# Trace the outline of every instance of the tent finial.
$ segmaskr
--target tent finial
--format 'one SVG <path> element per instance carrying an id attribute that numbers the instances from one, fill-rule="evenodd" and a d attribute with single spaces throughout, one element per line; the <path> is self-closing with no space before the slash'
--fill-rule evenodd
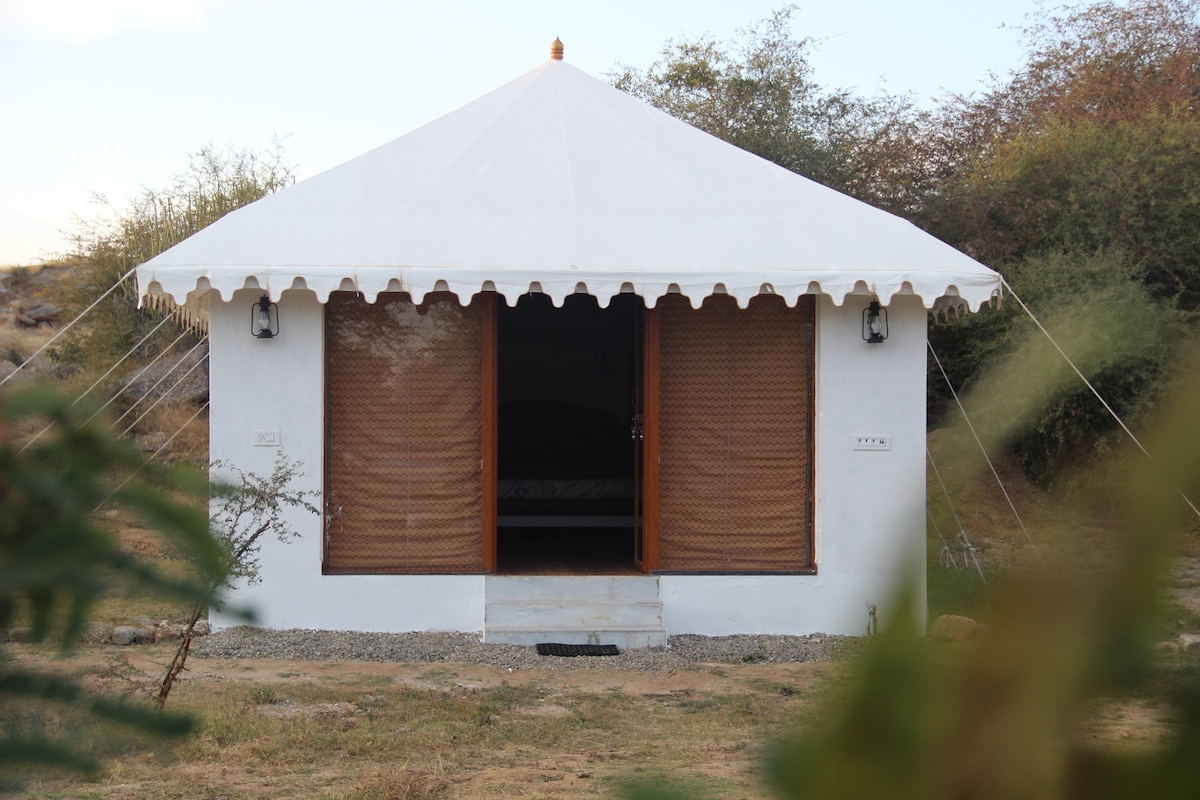
<path id="1" fill-rule="evenodd" d="M 557 37 L 551 45 L 551 59 L 554 60 L 559 61 L 563 60 L 564 46 L 561 40 Z"/>

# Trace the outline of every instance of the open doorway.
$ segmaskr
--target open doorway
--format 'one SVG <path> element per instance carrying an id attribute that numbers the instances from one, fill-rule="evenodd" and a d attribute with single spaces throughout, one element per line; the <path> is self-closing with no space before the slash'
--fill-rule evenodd
<path id="1" fill-rule="evenodd" d="M 497 572 L 512 574 L 635 574 L 635 529 L 638 523 L 640 435 L 639 431 L 643 305 L 640 296 L 619 295 L 603 310 L 591 295 L 570 295 L 561 308 L 554 308 L 548 296 L 526 294 L 511 308 L 501 303 L 498 311 L 497 550 Z"/>

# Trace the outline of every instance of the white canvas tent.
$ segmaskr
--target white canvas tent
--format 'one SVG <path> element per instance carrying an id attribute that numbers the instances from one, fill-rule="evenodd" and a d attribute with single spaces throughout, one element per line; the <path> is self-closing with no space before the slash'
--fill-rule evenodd
<path id="1" fill-rule="evenodd" d="M 309 466 L 308 487 L 324 492 L 324 518 L 296 518 L 300 542 L 265 546 L 262 583 L 237 589 L 269 627 L 477 631 L 495 641 L 610 641 L 627 646 L 661 643 L 670 634 L 862 632 L 870 605 L 886 610 L 899 573 L 924 576 L 924 404 L 926 311 L 942 302 L 976 309 L 1001 291 L 999 275 L 904 221 L 807 180 L 685 125 L 555 59 L 488 95 L 374 151 L 239 210 L 138 268 L 140 291 L 154 302 L 182 305 L 211 327 L 211 456 L 265 473 L 278 445 Z M 506 373 L 541 390 L 540 409 L 577 384 L 576 405 L 633 394 L 637 469 L 622 479 L 635 485 L 632 561 L 613 574 L 538 576 L 504 569 L 505 482 L 529 487 L 525 475 L 506 475 L 504 422 L 524 413 L 525 388 L 505 388 Z M 705 560 L 683 552 L 691 539 L 736 552 L 738 531 L 694 531 L 677 518 L 722 492 L 714 501 L 767 511 L 738 523 L 753 535 L 787 517 L 796 534 L 778 567 L 769 549 L 748 560 Z M 445 436 L 416 457 L 411 430 L 437 423 L 410 416 L 413 392 L 441 391 L 418 400 L 433 409 L 461 405 L 452 433 L 467 432 L 452 495 L 435 479 L 426 497 L 392 491 L 414 483 L 412 464 L 444 460 Z M 458 561 L 408 561 L 407 551 L 372 561 L 338 560 L 338 538 L 360 504 L 376 509 L 354 535 L 373 546 L 411 538 L 437 548 L 440 533 L 416 530 L 438 509 L 467 523 L 454 540 Z M 414 335 L 444 316 L 468 334 L 456 345 L 461 371 L 453 376 L 411 372 Z M 599 340 L 625 324 L 615 360 L 607 344 L 562 358 L 519 332 L 534 321 L 553 324 L 541 338 L 560 346 L 578 325 L 582 293 L 599 305 L 581 335 Z M 281 336 L 257 342 L 248 333 L 250 309 L 264 292 L 280 304 Z M 873 297 L 887 306 L 891 336 L 882 346 L 862 341 L 862 310 Z M 604 517 L 556 513 L 534 519 L 572 537 Z M 689 401 L 727 395 L 731 401 L 704 418 Z M 517 300 L 532 293 L 552 301 L 535 314 Z M 378 472 L 383 461 L 409 464 L 404 475 Z M 697 374 L 728 383 L 684 385 Z M 596 376 L 634 375 L 617 385 Z M 732 444 L 745 419 L 745 445 Z M 730 369 L 705 370 L 726 357 Z M 419 335 L 422 349 L 439 338 Z"/>
<path id="2" fill-rule="evenodd" d="M 179 303 L 212 290 L 223 300 L 246 285 L 265 288 L 274 299 L 300 281 L 324 302 L 331 291 L 350 285 L 370 300 L 390 287 L 410 292 L 416 302 L 440 285 L 464 298 L 491 287 L 510 302 L 536 285 L 559 305 L 565 295 L 584 289 L 605 302 L 620 291 L 632 291 L 650 300 L 675 290 L 698 302 L 716 290 L 734 295 L 742 306 L 764 288 L 790 299 L 809 292 L 827 294 L 837 304 L 857 288 L 887 301 L 893 294 L 917 294 L 929 308 L 942 295 L 962 297 L 974 310 L 1000 290 L 997 274 L 901 219 L 831 190 L 703 133 L 589 76 L 564 62 L 552 60 L 467 106 L 375 150 L 238 211 L 143 265 L 137 272 L 143 293 L 163 293 Z"/>

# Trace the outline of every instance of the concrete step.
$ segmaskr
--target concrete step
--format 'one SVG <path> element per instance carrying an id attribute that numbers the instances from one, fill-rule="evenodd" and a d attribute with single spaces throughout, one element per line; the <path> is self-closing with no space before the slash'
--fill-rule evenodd
<path id="1" fill-rule="evenodd" d="M 584 598 L 659 601 L 659 582 L 657 576 L 522 576 L 490 575 L 485 578 L 485 595 L 488 600 L 580 599 Z"/>
<path id="2" fill-rule="evenodd" d="M 637 601 L 627 602 L 616 600 L 578 600 L 528 601 L 506 600 L 497 602 L 487 602 L 485 609 L 485 627 L 489 624 L 522 625 L 565 625 L 578 627 L 662 625 L 662 602 Z"/>
<path id="3" fill-rule="evenodd" d="M 541 642 L 558 642 L 570 644 L 614 644 L 621 650 L 666 645 L 658 578 L 653 576 L 489 576 L 485 582 L 484 641 L 528 646 Z"/>
<path id="4" fill-rule="evenodd" d="M 525 627 L 517 626 L 485 626 L 484 642 L 530 646 L 544 642 L 552 642 L 568 644 L 612 644 L 622 651 L 651 647 L 664 647 L 667 641 L 665 629 L 661 626 L 638 628 L 608 628 L 592 630 L 538 626 Z"/>

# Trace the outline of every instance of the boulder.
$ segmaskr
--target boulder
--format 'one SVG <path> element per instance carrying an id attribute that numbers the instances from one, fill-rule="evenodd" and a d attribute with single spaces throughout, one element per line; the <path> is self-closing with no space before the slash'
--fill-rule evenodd
<path id="1" fill-rule="evenodd" d="M 1178 640 L 1180 648 L 1184 653 L 1195 647 L 1200 647 L 1200 632 L 1185 632 L 1178 635 Z"/>
<path id="2" fill-rule="evenodd" d="M 964 616 L 954 615 L 942 615 L 935 619 L 928 629 L 928 637 L 958 641 L 968 640 L 974 638 L 979 627 L 975 620 Z"/>
<path id="3" fill-rule="evenodd" d="M 62 309 L 58 306 L 46 304 L 26 311 L 25 315 L 37 323 L 52 323 L 57 321 L 61 315 Z"/>
<path id="4" fill-rule="evenodd" d="M 164 622 L 155 629 L 155 641 L 160 642 L 178 640 L 182 638 L 184 632 L 185 626 L 178 624 L 171 624 Z"/>
<path id="5" fill-rule="evenodd" d="M 169 391 L 169 400 L 175 402 L 200 404 L 208 400 L 208 365 L 204 358 L 207 354 L 207 345 L 191 353 L 168 356 L 146 369 L 128 390 L 136 400 L 148 396 L 155 400 Z"/>
<path id="6" fill-rule="evenodd" d="M 155 628 L 147 626 L 119 626 L 113 629 L 110 641 L 114 644 L 124 646 L 136 644 L 149 644 L 155 642 Z"/>
<path id="7" fill-rule="evenodd" d="M 110 640 L 112 644 L 123 646 L 131 645 L 135 643 L 138 628 L 134 626 L 118 626 L 113 629 Z"/>

